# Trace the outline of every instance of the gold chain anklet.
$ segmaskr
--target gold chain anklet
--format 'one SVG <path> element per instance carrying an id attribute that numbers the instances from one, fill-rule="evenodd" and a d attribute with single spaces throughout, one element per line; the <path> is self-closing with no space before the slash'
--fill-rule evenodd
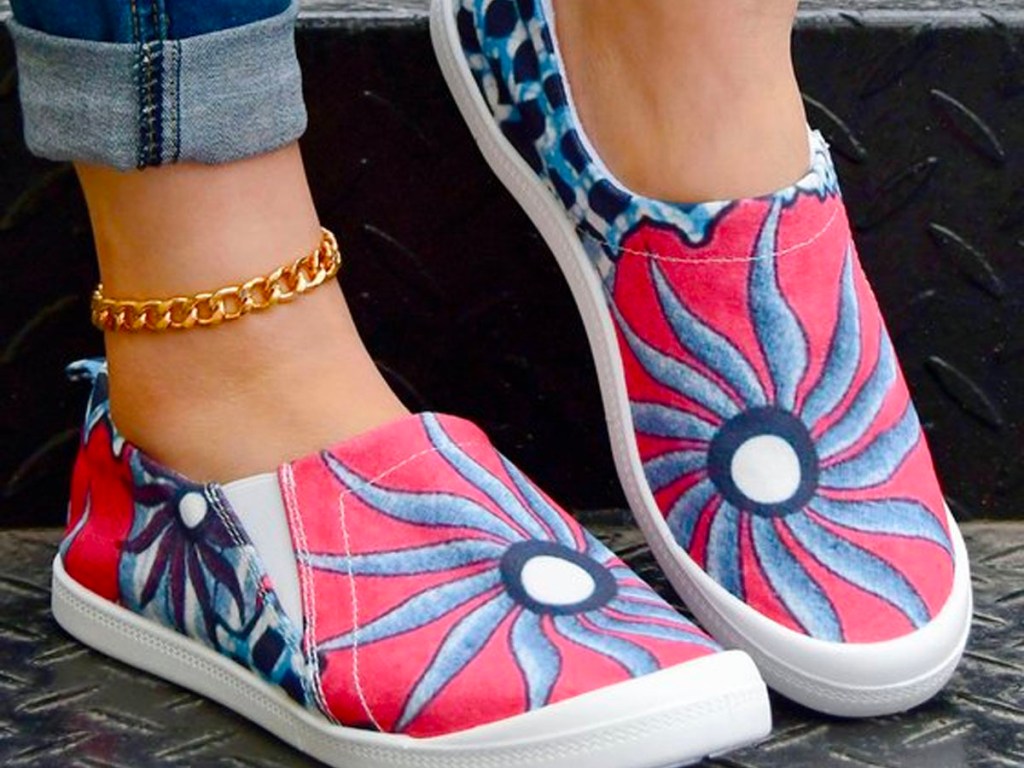
<path id="1" fill-rule="evenodd" d="M 153 332 L 215 326 L 292 300 L 336 276 L 341 266 L 341 257 L 335 236 L 326 229 L 322 229 L 322 239 L 316 250 L 264 276 L 259 276 L 239 285 L 228 286 L 215 291 L 165 299 L 133 300 L 104 297 L 102 284 L 98 285 L 92 296 L 91 307 L 92 324 L 104 331 Z"/>

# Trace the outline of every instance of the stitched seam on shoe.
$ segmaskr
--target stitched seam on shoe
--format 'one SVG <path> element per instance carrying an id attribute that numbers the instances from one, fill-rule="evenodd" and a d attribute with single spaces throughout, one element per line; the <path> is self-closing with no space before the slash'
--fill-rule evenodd
<path id="1" fill-rule="evenodd" d="M 359 665 L 359 634 L 360 630 L 359 607 L 357 589 L 351 560 L 352 556 L 350 542 L 350 538 L 345 511 L 345 492 L 338 496 L 338 504 L 339 520 L 343 536 L 352 611 L 352 673 L 358 699 L 367 717 L 379 732 L 385 732 L 374 715 L 366 696 L 361 681 Z"/>
<path id="2" fill-rule="evenodd" d="M 287 513 L 296 535 L 296 545 L 299 551 L 298 561 L 304 576 L 300 581 L 305 616 L 309 631 L 303 631 L 304 647 L 315 682 L 314 695 L 318 704 L 326 717 L 336 724 L 342 724 L 331 712 L 324 697 L 319 658 L 315 652 L 316 622 L 316 604 L 315 591 L 311 586 L 311 569 L 308 564 L 310 554 L 296 494 L 294 477 L 290 465 L 285 465 L 279 475 Z M 353 615 L 353 676 L 359 701 L 365 713 L 375 727 L 381 732 L 385 732 L 373 714 L 361 683 L 358 664 L 358 635 L 359 629 L 358 598 L 352 566 L 349 561 L 348 569 Z M 373 484 L 407 465 L 428 455 L 439 453 L 438 448 L 432 447 L 413 454 L 364 482 L 368 484 Z M 354 493 L 353 489 L 347 487 L 338 495 L 339 517 L 345 550 L 346 559 L 350 561 L 352 555 L 344 503 L 345 497 Z M 490 445 L 480 441 L 471 440 L 456 444 L 461 448 Z"/>
<path id="3" fill-rule="evenodd" d="M 374 484 L 403 467 L 428 455 L 439 453 L 439 448 L 433 447 L 413 454 L 371 478 L 364 480 L 364 484 L 369 485 Z M 455 443 L 460 448 L 465 449 L 470 447 L 483 446 L 488 446 L 491 444 L 475 440 Z M 355 490 L 347 488 L 342 492 L 342 496 L 351 495 Z"/>
<path id="4" fill-rule="evenodd" d="M 353 489 L 346 487 L 338 496 L 339 521 L 342 531 L 350 590 L 353 620 L 352 633 L 352 673 L 357 695 L 364 712 L 374 726 L 381 732 L 386 732 L 374 715 L 364 691 L 360 675 L 358 656 L 359 652 L 359 638 L 360 627 L 358 593 L 351 561 L 352 556 L 351 543 L 345 510 L 345 498 L 354 493 Z M 403 467 L 428 455 L 439 453 L 438 447 L 432 447 L 413 454 L 379 473 L 372 478 L 364 481 L 366 485 L 374 484 Z M 478 441 L 468 441 L 456 444 L 461 448 L 488 444 Z"/>
<path id="5" fill-rule="evenodd" d="M 336 724 L 341 724 L 329 709 L 323 690 L 319 658 L 315 650 L 316 627 L 316 604 L 315 591 L 312 587 L 312 576 L 308 561 L 309 551 L 296 493 L 294 477 L 291 466 L 286 464 L 279 473 L 287 514 L 296 538 L 295 544 L 299 551 L 296 565 L 303 571 L 300 583 L 303 604 L 304 624 L 302 629 L 303 641 L 303 648 L 313 680 L 313 697 L 324 716 Z"/>
<path id="6" fill-rule="evenodd" d="M 682 258 L 662 255 L 654 252 L 636 250 L 624 247 L 615 246 L 605 239 L 596 236 L 581 226 L 575 227 L 581 235 L 612 250 L 621 254 L 639 256 L 669 262 L 692 264 L 736 263 L 753 262 L 784 256 L 804 249 L 814 244 L 828 232 L 839 217 L 841 209 L 837 206 L 828 220 L 823 226 L 821 230 L 807 240 L 784 249 L 777 250 L 760 256 L 720 256 L 704 258 Z"/>

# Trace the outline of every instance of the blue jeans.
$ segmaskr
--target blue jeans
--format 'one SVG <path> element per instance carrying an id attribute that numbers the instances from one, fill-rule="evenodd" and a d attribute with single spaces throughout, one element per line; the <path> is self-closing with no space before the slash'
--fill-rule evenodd
<path id="1" fill-rule="evenodd" d="M 127 169 L 185 161 L 220 164 L 269 151 L 296 140 L 305 131 L 306 115 L 293 37 L 298 0 L 13 0 L 14 21 L 8 23 L 16 48 L 26 145 L 36 154 L 50 159 L 81 161 Z"/>

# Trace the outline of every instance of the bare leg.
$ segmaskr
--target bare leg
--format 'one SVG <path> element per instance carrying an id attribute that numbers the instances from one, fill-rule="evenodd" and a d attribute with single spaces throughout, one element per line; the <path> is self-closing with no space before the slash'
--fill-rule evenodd
<path id="1" fill-rule="evenodd" d="M 163 333 L 108 333 L 106 343 L 110 370 L 112 415 L 123 435 L 161 461 L 197 479 L 225 481 L 275 468 L 281 461 L 306 454 L 400 416 L 406 411 L 377 372 L 356 332 L 339 288 L 331 283 L 292 302 L 215 328 Z M 89 206 L 105 290 L 112 297 L 155 298 L 214 289 L 263 274 L 312 250 L 321 236 L 297 144 L 269 154 L 222 166 L 181 165 L 128 173 L 84 165 L 77 167 Z"/>
<path id="2" fill-rule="evenodd" d="M 554 0 L 560 41 L 575 98 L 584 125 L 606 163 L 627 186 L 650 197 L 679 201 L 699 201 L 761 195 L 797 180 L 808 168 L 808 148 L 804 112 L 791 61 L 790 38 L 798 0 L 607 0 Z"/>

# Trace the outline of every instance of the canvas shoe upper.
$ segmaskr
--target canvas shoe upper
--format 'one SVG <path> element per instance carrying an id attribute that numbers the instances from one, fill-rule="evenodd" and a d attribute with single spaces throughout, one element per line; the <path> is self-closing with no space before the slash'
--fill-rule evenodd
<path id="1" fill-rule="evenodd" d="M 132 631 L 162 638 L 165 630 L 234 662 L 237 676 L 255 676 L 284 694 L 326 743 L 318 757 L 339 765 L 398 764 L 421 748 L 424 766 L 441 756 L 485 765 L 496 749 L 510 765 L 538 765 L 556 749 L 621 765 L 652 766 L 748 741 L 767 732 L 768 714 L 763 685 L 746 656 L 727 654 L 651 590 L 627 566 L 542 493 L 467 420 L 433 414 L 410 416 L 260 476 L 228 484 L 197 484 L 159 463 L 120 436 L 110 418 L 105 365 L 99 360 L 72 365 L 71 375 L 94 382 L 72 488 L 68 530 L 59 550 L 57 572 L 93 602 L 91 610 L 121 611 L 146 620 Z M 114 632 L 83 626 L 55 586 L 55 611 L 62 624 L 101 650 L 133 661 Z M 621 754 L 644 735 L 645 709 L 665 720 L 645 726 L 654 746 L 633 745 L 636 756 L 622 762 Z M 709 745 L 673 732 L 683 727 L 719 729 Z M 393 737 L 362 756 L 349 754 L 368 734 Z M 243 698 L 227 690 L 219 700 L 253 717 Z M 310 737 L 282 728 L 283 736 L 309 751 Z M 718 673 L 728 680 L 723 693 L 708 685 Z M 737 732 L 726 720 L 739 714 L 748 720 Z M 617 737 L 604 741 L 595 734 L 610 727 Z M 135 664 L 188 684 L 158 667 Z"/>
<path id="2" fill-rule="evenodd" d="M 947 512 L 925 438 L 876 301 L 858 260 L 828 146 L 819 134 L 811 133 L 809 171 L 792 186 L 758 198 L 689 204 L 651 200 L 628 190 L 601 161 L 581 126 L 560 59 L 550 3 L 534 0 L 434 0 L 433 37 L 443 71 L 485 156 L 540 228 L 574 289 L 598 363 L 617 462 L 630 501 L 668 575 L 701 621 L 719 640 L 751 651 L 771 684 L 806 704 L 840 714 L 870 714 L 908 707 L 932 694 L 950 675 L 966 640 L 970 601 L 968 567 L 960 536 Z M 930 648 L 917 663 L 904 663 L 908 649 Z M 856 677 L 872 663 L 886 673 Z"/>

